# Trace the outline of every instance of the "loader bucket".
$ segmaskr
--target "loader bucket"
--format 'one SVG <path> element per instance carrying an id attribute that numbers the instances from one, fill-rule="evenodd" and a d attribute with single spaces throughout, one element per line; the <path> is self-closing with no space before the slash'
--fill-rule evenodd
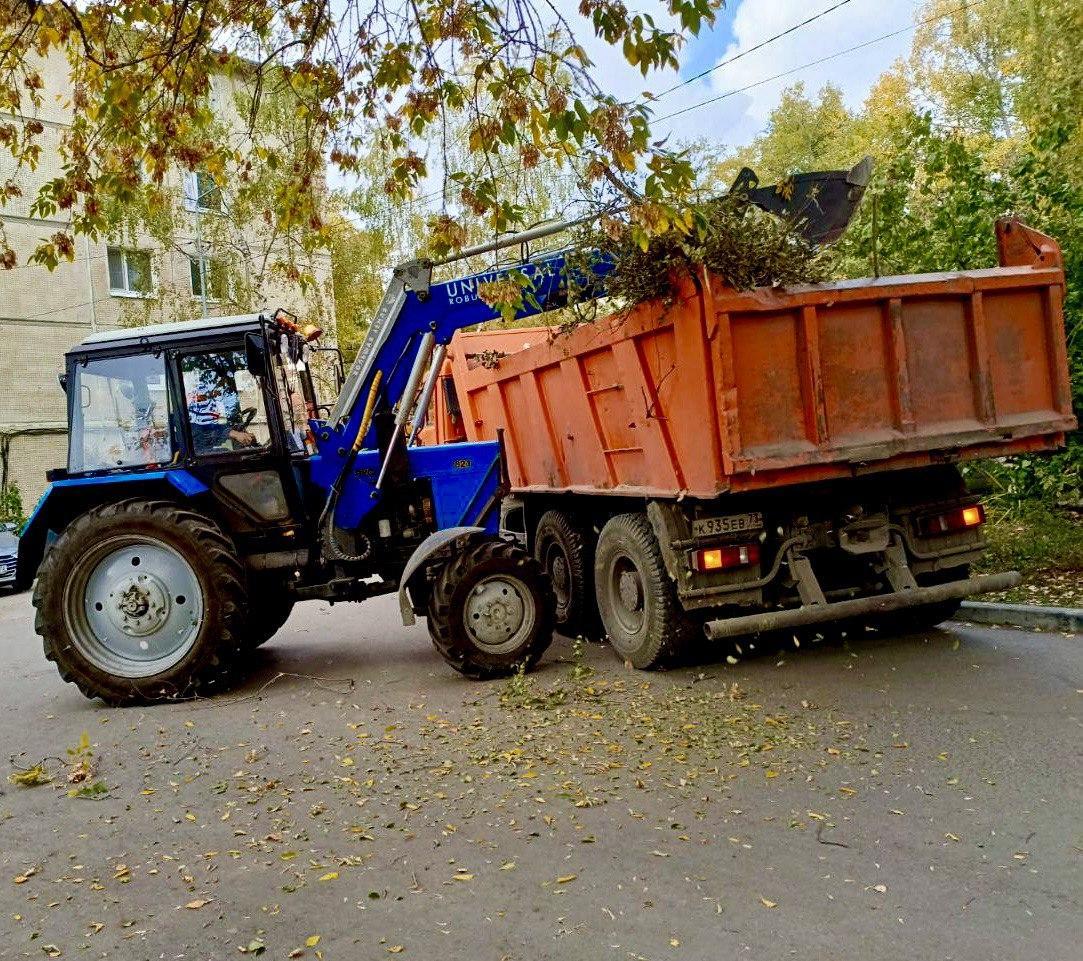
<path id="1" fill-rule="evenodd" d="M 808 241 L 815 244 L 831 244 L 842 235 L 857 209 L 871 175 L 873 161 L 867 156 L 850 170 L 813 172 L 794 174 L 773 185 L 760 187 L 758 176 L 747 166 L 739 172 L 729 194 L 743 194 L 752 203 L 764 210 L 791 222 Z"/>

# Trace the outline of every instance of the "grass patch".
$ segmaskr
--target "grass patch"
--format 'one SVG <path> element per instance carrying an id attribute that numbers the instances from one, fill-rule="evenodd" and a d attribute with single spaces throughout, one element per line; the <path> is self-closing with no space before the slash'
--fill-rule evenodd
<path id="1" fill-rule="evenodd" d="M 1024 575 L 1024 582 L 1018 588 L 982 599 L 1076 607 L 1083 606 L 1083 518 L 1071 512 L 1053 510 L 1043 505 L 1031 503 L 1008 511 L 990 506 L 985 533 L 990 547 L 975 569 L 980 572 L 1018 570 Z"/>

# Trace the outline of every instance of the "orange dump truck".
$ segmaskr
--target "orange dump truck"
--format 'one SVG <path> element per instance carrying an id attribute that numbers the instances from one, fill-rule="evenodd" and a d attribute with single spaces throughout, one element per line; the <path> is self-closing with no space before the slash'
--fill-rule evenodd
<path id="1" fill-rule="evenodd" d="M 619 654 L 639 667 L 652 667 L 697 634 L 717 639 L 844 619 L 911 628 L 946 620 L 967 595 L 1006 588 L 1019 581 L 1016 573 L 970 576 L 969 566 L 982 552 L 984 509 L 965 489 L 957 464 L 975 458 L 1054 450 L 1074 427 L 1062 311 L 1064 280 L 1060 250 L 1052 239 L 1007 218 L 997 224 L 999 268 L 736 292 L 705 273 L 684 283 L 670 305 L 652 302 L 558 335 L 544 328 L 461 335 L 452 342 L 452 374 L 444 391 L 461 412 L 461 429 L 469 441 L 503 437 L 510 491 L 502 509 L 502 528 L 527 544 L 549 570 L 558 601 L 558 618 L 567 632 L 603 630 Z"/>

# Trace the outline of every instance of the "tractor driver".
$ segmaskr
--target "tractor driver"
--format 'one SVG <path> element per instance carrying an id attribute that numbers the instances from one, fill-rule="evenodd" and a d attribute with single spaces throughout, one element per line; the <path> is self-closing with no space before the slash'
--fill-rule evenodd
<path id="1" fill-rule="evenodd" d="M 239 396 L 233 372 L 224 373 L 205 366 L 199 373 L 198 380 L 188 391 L 187 403 L 195 453 L 206 453 L 218 450 L 228 450 L 227 442 L 232 442 L 232 449 L 258 446 L 257 438 L 243 425 Z"/>

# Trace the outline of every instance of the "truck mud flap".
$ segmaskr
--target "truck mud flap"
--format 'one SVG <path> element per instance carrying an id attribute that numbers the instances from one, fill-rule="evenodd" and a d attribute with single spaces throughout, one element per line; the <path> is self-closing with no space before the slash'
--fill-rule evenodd
<path id="1" fill-rule="evenodd" d="M 981 575 L 945 584 L 926 587 L 916 587 L 887 594 L 830 603 L 814 604 L 797 608 L 714 620 L 707 623 L 704 628 L 709 638 L 716 640 L 844 619 L 869 617 L 913 607 L 958 599 L 977 594 L 1005 590 L 1018 585 L 1022 575 L 1013 571 L 999 574 Z"/>

